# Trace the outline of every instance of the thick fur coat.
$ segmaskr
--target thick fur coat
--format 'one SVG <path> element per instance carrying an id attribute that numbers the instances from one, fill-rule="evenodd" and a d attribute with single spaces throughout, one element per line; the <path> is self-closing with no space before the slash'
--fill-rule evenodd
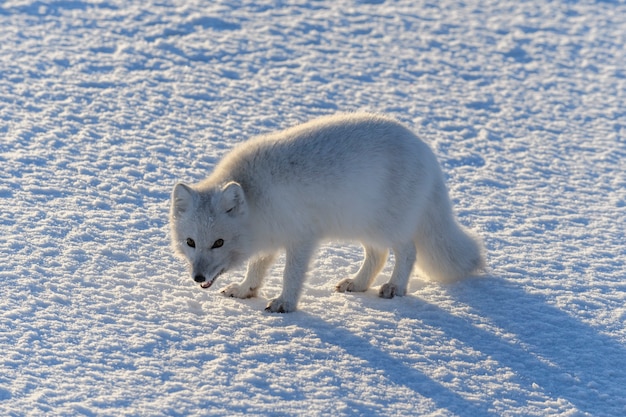
<path id="1" fill-rule="evenodd" d="M 256 296 L 265 274 L 280 250 L 287 251 L 282 293 L 267 306 L 271 312 L 289 312 L 296 308 L 311 257 L 321 239 L 360 241 L 365 249 L 365 260 L 357 274 L 338 283 L 336 289 L 341 292 L 367 290 L 386 262 L 389 249 L 394 251 L 395 265 L 391 278 L 379 291 L 381 297 L 404 296 L 415 263 L 428 278 L 443 282 L 451 282 L 475 273 L 485 266 L 480 240 L 459 224 L 455 218 L 439 164 L 431 149 L 407 128 L 391 118 L 374 114 L 352 113 L 320 118 L 286 130 L 252 139 L 238 146 L 223 158 L 209 177 L 196 185 L 177 184 L 172 193 L 170 217 L 173 248 L 190 262 L 193 279 L 205 288 L 211 286 L 218 276 L 244 261 L 250 260 L 244 281 L 227 287 L 223 292 L 227 296 L 244 298 Z"/>

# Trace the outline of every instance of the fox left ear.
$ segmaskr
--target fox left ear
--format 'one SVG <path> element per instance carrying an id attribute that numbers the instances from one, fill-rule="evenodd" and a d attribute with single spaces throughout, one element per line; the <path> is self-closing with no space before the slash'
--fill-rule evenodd
<path id="1" fill-rule="evenodd" d="M 238 182 L 230 182 L 222 188 L 222 195 L 220 201 L 220 207 L 224 212 L 229 214 L 232 216 L 245 214 L 247 211 L 247 205 L 244 191 Z"/>
<path id="2" fill-rule="evenodd" d="M 176 217 L 187 211 L 191 207 L 195 193 L 195 191 L 188 186 L 182 183 L 175 184 L 172 194 L 171 201 L 171 212 L 172 216 Z"/>

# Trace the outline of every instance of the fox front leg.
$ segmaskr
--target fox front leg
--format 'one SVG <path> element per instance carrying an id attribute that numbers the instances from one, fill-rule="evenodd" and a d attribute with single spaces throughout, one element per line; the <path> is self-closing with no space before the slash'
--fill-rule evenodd
<path id="1" fill-rule="evenodd" d="M 256 297 L 259 289 L 262 285 L 265 276 L 269 268 L 273 263 L 276 257 L 276 254 L 273 253 L 261 256 L 252 260 L 248 263 L 248 267 L 245 279 L 240 283 L 233 283 L 221 291 L 227 297 L 241 298 L 242 299 Z"/>
<path id="2" fill-rule="evenodd" d="M 300 296 L 311 257 L 313 251 L 316 245 L 314 241 L 306 241 L 288 246 L 286 250 L 286 263 L 283 278 L 283 287 L 281 295 L 277 298 L 269 302 L 265 310 L 271 312 L 286 313 L 291 312 L 295 310 Z"/>

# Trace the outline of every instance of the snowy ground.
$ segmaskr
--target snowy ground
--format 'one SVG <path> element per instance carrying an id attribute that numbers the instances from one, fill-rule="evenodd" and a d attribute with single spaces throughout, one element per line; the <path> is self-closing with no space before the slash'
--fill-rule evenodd
<path id="1" fill-rule="evenodd" d="M 0 415 L 255 415 L 618 416 L 626 414 L 626 80 L 626 4 L 622 1 L 415 1 L 367 0 L 313 1 L 104 0 L 0 1 Z M 355 272 L 362 257 L 359 246 L 334 243 L 321 247 L 297 313 L 285 315 L 266 314 L 262 307 L 279 292 L 282 258 L 258 300 L 223 299 L 215 288 L 204 292 L 190 280 L 184 265 L 170 253 L 167 217 L 169 192 L 175 182 L 201 180 L 229 148 L 252 135 L 277 130 L 322 114 L 352 110 L 382 111 L 404 121 L 433 146 L 445 170 L 459 219 L 485 237 L 490 275 L 446 287 L 413 278 L 408 297 L 381 301 L 374 290 L 362 295 L 333 293 L 334 283 Z M 217 287 L 242 279 L 243 268 L 220 278 Z M 389 265 L 376 285 L 390 274 Z"/>

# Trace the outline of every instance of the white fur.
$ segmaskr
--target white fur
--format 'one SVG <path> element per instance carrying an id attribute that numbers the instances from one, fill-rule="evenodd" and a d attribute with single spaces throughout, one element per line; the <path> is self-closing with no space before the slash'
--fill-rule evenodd
<path id="1" fill-rule="evenodd" d="M 282 295 L 270 302 L 267 309 L 273 312 L 289 312 L 296 308 L 311 257 L 320 239 L 360 240 L 365 249 L 365 261 L 355 277 L 338 282 L 337 291 L 366 291 L 385 263 L 389 249 L 393 250 L 396 261 L 391 278 L 380 290 L 380 297 L 404 296 L 415 260 L 425 276 L 444 282 L 451 282 L 476 272 L 484 266 L 482 247 L 478 239 L 456 222 L 438 162 L 428 146 L 397 121 L 380 115 L 368 114 L 339 114 L 318 119 L 283 131 L 253 139 L 238 146 L 223 159 L 208 178 L 194 186 L 177 184 L 173 191 L 170 217 L 173 245 L 176 252 L 190 261 L 193 278 L 207 287 L 222 273 L 251 257 L 244 282 L 227 286 L 223 293 L 228 296 L 243 298 L 256 296 L 265 274 L 280 249 L 287 250 Z M 195 249 L 186 244 L 188 237 L 195 242 Z"/>

